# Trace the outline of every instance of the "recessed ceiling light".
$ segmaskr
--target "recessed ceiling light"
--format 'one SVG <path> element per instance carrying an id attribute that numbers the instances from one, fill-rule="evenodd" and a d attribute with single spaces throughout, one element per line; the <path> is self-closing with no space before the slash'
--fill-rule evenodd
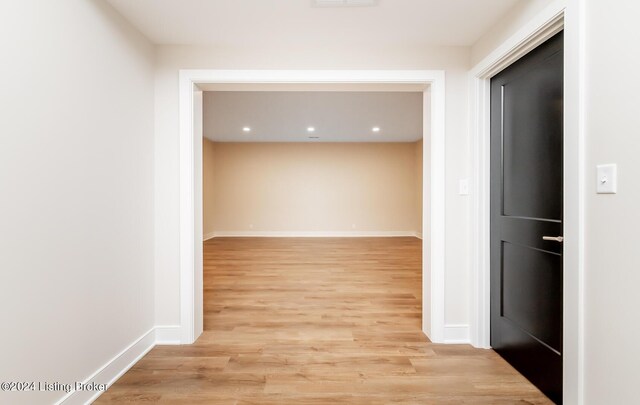
<path id="1" fill-rule="evenodd" d="M 309 127 L 307 127 L 307 132 L 314 132 L 315 130 L 315 128 L 311 126 Z"/>
<path id="2" fill-rule="evenodd" d="M 380 132 L 381 128 L 380 130 L 380 127 L 376 127 L 378 126 L 372 128 L 373 133 L 374 132 Z"/>
<path id="3" fill-rule="evenodd" d="M 250 132 L 251 130 L 251 128 L 250 127 L 246 127 L 246 126 L 242 128 L 243 132 Z"/>

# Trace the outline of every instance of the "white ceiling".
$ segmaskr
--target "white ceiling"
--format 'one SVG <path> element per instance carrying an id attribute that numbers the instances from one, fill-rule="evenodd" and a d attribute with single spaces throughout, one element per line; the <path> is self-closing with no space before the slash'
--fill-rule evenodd
<path id="1" fill-rule="evenodd" d="M 210 140 L 222 142 L 411 142 L 422 138 L 423 118 L 423 92 L 360 92 L 286 91 L 271 92 L 267 91 L 204 91 L 204 136 Z M 379 133 L 371 131 L 374 126 L 380 127 Z M 251 132 L 244 132 L 242 127 L 251 127 Z M 311 133 L 306 130 L 311 126 L 316 130 Z"/>
<path id="2" fill-rule="evenodd" d="M 281 45 L 315 46 L 339 43 L 361 46 L 429 45 L 456 46 L 470 46 L 516 3 L 523 0 L 380 0 L 376 7 L 313 7 L 311 0 L 106 0 L 111 4 L 155 44 L 190 44 L 241 47 L 253 47 L 276 43 Z"/>

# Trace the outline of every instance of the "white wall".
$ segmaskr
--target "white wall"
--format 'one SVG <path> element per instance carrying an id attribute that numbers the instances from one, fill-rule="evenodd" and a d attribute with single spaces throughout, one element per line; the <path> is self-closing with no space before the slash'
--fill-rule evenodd
<path id="1" fill-rule="evenodd" d="M 637 313 L 640 303 L 638 288 L 640 284 L 640 252 L 638 248 L 640 223 L 639 209 L 640 205 L 640 165 L 638 161 L 640 117 L 638 110 L 640 103 L 640 54 L 636 45 L 640 42 L 640 31 L 637 20 L 640 13 L 640 3 L 633 0 L 620 0 L 614 4 L 595 0 L 586 0 L 586 19 L 586 83 L 585 127 L 586 133 L 586 177 L 585 304 L 585 399 L 587 404 L 629 404 L 639 402 L 637 361 L 640 357 L 640 324 Z M 595 193 L 595 166 L 604 163 L 618 163 L 619 191 L 617 195 L 599 195 Z"/>
<path id="2" fill-rule="evenodd" d="M 471 66 L 475 66 L 485 57 L 534 17 L 547 6 L 558 0 L 528 0 L 526 1 L 520 1 L 473 45 L 471 49 Z"/>
<path id="3" fill-rule="evenodd" d="M 84 380 L 153 326 L 154 320 L 153 110 L 153 47 L 100 0 L 63 0 L 53 1 L 19 0 L 0 3 L 0 89 L 0 272 L 0 305 L 3 314 L 0 341 L 0 381 L 56 381 L 67 383 Z M 0 393 L 0 403 L 52 403 L 63 396 L 64 392 Z"/>
<path id="4" fill-rule="evenodd" d="M 468 284 L 469 252 L 468 199 L 457 195 L 457 179 L 468 177 L 467 94 L 466 72 L 469 66 L 469 49 L 453 47 L 441 48 L 407 47 L 377 48 L 373 49 L 345 47 L 338 44 L 331 48 L 279 48 L 276 43 L 270 47 L 240 49 L 236 48 L 185 46 L 162 46 L 158 48 L 156 78 L 156 225 L 156 320 L 158 324 L 179 324 L 179 250 L 178 229 L 179 225 L 178 172 L 178 73 L 179 69 L 418 69 L 446 69 L 446 137 L 447 158 L 446 171 L 446 242 L 447 246 L 446 271 L 447 300 L 445 322 L 451 324 L 468 324 Z"/>

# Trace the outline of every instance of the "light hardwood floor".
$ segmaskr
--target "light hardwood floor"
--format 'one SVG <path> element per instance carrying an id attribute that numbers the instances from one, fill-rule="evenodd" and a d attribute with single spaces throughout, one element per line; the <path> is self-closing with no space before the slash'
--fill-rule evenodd
<path id="1" fill-rule="evenodd" d="M 430 343 L 421 330 L 421 241 L 414 238 L 299 238 L 216 238 L 204 244 L 205 332 L 193 346 L 157 346 L 101 396 L 96 403 L 135 402 L 178 404 L 526 404 L 548 404 L 547 399 L 493 351 L 475 349 L 467 345 L 438 345 Z"/>

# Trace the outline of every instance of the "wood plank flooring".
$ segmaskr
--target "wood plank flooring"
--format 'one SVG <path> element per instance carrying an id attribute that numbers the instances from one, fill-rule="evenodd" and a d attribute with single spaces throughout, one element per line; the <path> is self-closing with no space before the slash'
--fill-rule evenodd
<path id="1" fill-rule="evenodd" d="M 438 345 L 430 343 L 421 330 L 421 241 L 414 238 L 215 238 L 204 244 L 205 332 L 193 346 L 157 346 L 102 395 L 96 403 L 230 404 L 548 404 L 546 398 L 493 351 L 475 349 L 467 345 Z"/>

